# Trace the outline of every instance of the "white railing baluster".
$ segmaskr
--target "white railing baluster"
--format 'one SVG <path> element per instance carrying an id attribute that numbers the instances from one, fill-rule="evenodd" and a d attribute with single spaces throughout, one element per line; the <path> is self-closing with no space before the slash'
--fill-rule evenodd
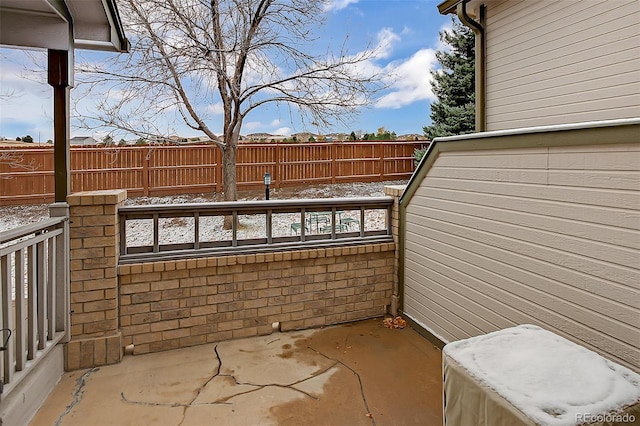
<path id="1" fill-rule="evenodd" d="M 36 255 L 36 251 L 34 246 L 30 245 L 28 248 L 27 257 L 27 296 L 28 306 L 27 313 L 28 317 L 27 322 L 27 359 L 31 360 L 35 359 L 37 343 L 37 329 L 36 325 L 37 317 L 37 293 L 36 289 L 37 283 L 37 274 L 36 270 L 37 266 Z"/>
<path id="2" fill-rule="evenodd" d="M 36 268 L 37 274 L 37 328 L 38 350 L 44 349 L 46 345 L 46 323 L 47 319 L 46 304 L 47 295 L 46 280 L 45 255 L 44 250 L 44 242 L 39 242 L 36 247 L 37 259 L 37 264 Z"/>
<path id="3" fill-rule="evenodd" d="M 70 299 L 68 286 L 69 265 L 66 235 L 68 231 L 68 221 L 63 224 L 64 233 L 56 237 L 56 241 L 54 250 L 55 254 L 56 282 L 55 308 L 56 318 L 56 332 L 66 332 L 67 335 L 63 341 L 68 341 L 70 337 L 69 314 L 70 309 L 69 304 Z"/>
<path id="4" fill-rule="evenodd" d="M 68 330 L 68 296 L 62 293 L 68 290 L 66 280 L 68 276 L 67 236 L 68 232 L 67 216 L 53 218 L 0 233 L 0 292 L 2 296 L 0 307 L 0 319 L 3 329 L 1 337 L 3 349 L 0 353 L 0 375 L 3 384 L 0 388 L 0 400 L 12 391 L 49 353 L 56 344 L 63 340 Z"/>
<path id="5" fill-rule="evenodd" d="M 0 295 L 2 295 L 2 303 L 0 303 L 0 329 L 4 328 L 4 324 L 3 320 L 4 316 L 4 312 L 8 309 L 8 302 L 2 294 L 2 288 L 4 288 L 4 280 L 11 277 L 8 277 L 5 271 L 6 266 L 3 260 L 4 256 L 0 257 Z M 0 382 L 2 382 L 0 386 L 4 386 L 5 368 L 5 355 L 6 351 L 2 350 L 4 351 L 0 351 Z M 1 330 L 0 335 L 1 343 L 3 346 L 8 334 L 5 330 Z M 0 395 L 0 402 L 2 398 Z"/>
<path id="6" fill-rule="evenodd" d="M 48 240 L 47 249 L 47 331 L 48 329 L 47 340 L 53 340 L 56 330 L 56 306 L 55 299 L 57 283 L 55 270 L 56 264 L 56 238 L 55 236 Z"/>
<path id="7" fill-rule="evenodd" d="M 0 260 L 0 268 L 2 271 L 2 292 L 3 308 L 2 313 L 3 343 L 8 342 L 4 351 L 3 368 L 3 377 L 4 385 L 11 382 L 14 369 L 14 341 L 13 336 L 6 340 L 9 333 L 13 333 L 14 327 L 14 310 L 12 304 L 11 271 L 11 264 L 9 255 L 4 255 Z"/>
<path id="8" fill-rule="evenodd" d="M 16 370 L 21 372 L 24 368 L 26 359 L 26 319 L 27 319 L 25 307 L 24 264 L 25 259 L 24 254 L 24 249 L 15 252 L 14 264 L 15 284 L 15 302 L 16 324 L 14 337 L 16 348 Z"/>

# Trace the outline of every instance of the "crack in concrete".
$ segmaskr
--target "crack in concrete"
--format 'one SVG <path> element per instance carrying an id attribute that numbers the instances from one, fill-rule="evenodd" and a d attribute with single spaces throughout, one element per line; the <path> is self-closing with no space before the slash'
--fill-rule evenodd
<path id="1" fill-rule="evenodd" d="M 190 407 L 198 406 L 217 405 L 234 405 L 230 400 L 236 397 L 249 394 L 270 387 L 277 387 L 294 391 L 299 393 L 318 402 L 319 398 L 305 391 L 294 387 L 297 385 L 325 374 L 339 364 L 350 370 L 357 376 L 366 409 L 369 410 L 364 393 L 361 379 L 357 372 L 339 360 L 331 358 L 310 347 L 308 348 L 328 359 L 334 361 L 331 365 L 314 373 L 310 376 L 285 385 L 276 383 L 261 384 L 257 384 L 249 382 L 240 382 L 235 375 L 231 374 L 222 373 L 223 361 L 218 349 L 218 344 L 213 347 L 218 364 L 217 369 L 197 390 L 193 398 L 189 401 L 185 403 L 164 403 L 132 400 L 126 397 L 125 392 L 121 392 L 121 400 L 126 403 L 137 405 L 175 408 L 182 407 L 183 409 L 182 418 L 178 426 L 183 424 L 186 419 L 187 411 Z M 230 377 L 237 386 L 251 386 L 256 388 L 217 399 L 211 402 L 196 403 L 195 402 L 202 393 L 207 385 L 213 381 L 217 377 Z M 93 370 L 89 370 L 81 379 L 82 379 Z M 375 426 L 375 422 L 372 418 L 372 425 Z M 278 339 L 268 343 L 272 343 L 280 339 Z M 84 379 L 81 384 L 84 385 Z M 65 415 L 65 411 L 61 417 Z"/>
<path id="2" fill-rule="evenodd" d="M 128 399 L 124 394 L 124 392 L 121 392 L 121 400 L 124 402 L 135 405 L 149 406 L 166 407 L 172 408 L 181 407 L 199 406 L 212 405 L 230 405 L 230 403 L 220 402 L 196 403 L 191 402 L 187 403 L 163 403 L 144 401 L 139 401 Z"/>
<path id="3" fill-rule="evenodd" d="M 76 380 L 76 385 L 72 394 L 73 396 L 73 400 L 70 404 L 66 406 L 65 410 L 58 418 L 55 423 L 55 426 L 59 426 L 66 415 L 70 413 L 73 408 L 81 402 L 84 392 L 84 388 L 86 383 L 86 379 L 94 372 L 100 370 L 99 366 L 86 371 L 83 375 Z"/>
<path id="4" fill-rule="evenodd" d="M 182 419 L 179 423 L 179 426 L 183 424 L 186 418 L 187 411 L 189 407 L 196 406 L 219 405 L 230 405 L 232 404 L 225 401 L 216 401 L 204 403 L 195 403 L 196 400 L 200 395 L 206 386 L 214 379 L 220 375 L 221 365 L 221 361 L 217 351 L 217 345 L 213 347 L 219 362 L 215 373 L 210 377 L 198 388 L 194 397 L 188 403 L 163 403 L 143 401 L 139 401 L 128 399 L 122 391 L 121 394 L 121 400 L 127 403 L 135 405 L 151 406 L 175 408 L 183 407 Z"/>
<path id="5" fill-rule="evenodd" d="M 217 401 L 222 401 L 226 402 L 235 397 L 252 393 L 268 387 L 277 387 L 285 389 L 289 389 L 300 393 L 314 400 L 318 400 L 320 399 L 302 390 L 292 387 L 296 385 L 319 376 L 325 373 L 336 365 L 336 363 L 308 377 L 286 385 L 274 383 L 264 384 L 257 384 L 249 382 L 240 382 L 233 374 L 224 374 L 220 373 L 222 366 L 222 361 L 216 346 L 214 349 L 219 361 L 218 375 L 221 377 L 228 377 L 232 379 L 236 385 L 253 386 L 257 388 L 243 392 L 238 393 L 222 399 L 218 399 Z"/>
<path id="6" fill-rule="evenodd" d="M 330 357 L 323 353 L 310 346 L 307 347 L 327 359 L 332 361 L 343 366 L 349 370 L 357 377 L 360 389 L 361 396 L 367 413 L 367 417 L 371 419 L 372 426 L 376 426 L 376 422 L 369 406 L 365 395 L 364 386 L 361 377 L 358 372 L 351 367 L 340 360 L 335 358 Z M 347 339 L 345 339 L 346 344 Z"/>
<path id="7" fill-rule="evenodd" d="M 188 408 L 193 405 L 204 389 L 210 382 L 220 375 L 221 367 L 221 361 L 217 349 L 217 345 L 214 346 L 214 351 L 218 360 L 218 366 L 216 372 L 206 381 L 199 387 L 195 395 L 188 404 L 184 408 L 183 413 L 183 417 L 179 424 L 181 426 L 185 420 Z M 218 401 L 214 401 L 214 404 L 218 403 Z"/>

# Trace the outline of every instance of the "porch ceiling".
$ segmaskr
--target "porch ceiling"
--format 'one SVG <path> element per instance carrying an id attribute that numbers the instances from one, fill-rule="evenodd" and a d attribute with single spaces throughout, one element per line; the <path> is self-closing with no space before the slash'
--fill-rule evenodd
<path id="1" fill-rule="evenodd" d="M 0 45 L 27 48 L 40 48 L 60 50 L 69 50 L 73 48 L 122 52 L 128 50 L 129 45 L 124 33 L 114 0 L 0 0 Z"/>

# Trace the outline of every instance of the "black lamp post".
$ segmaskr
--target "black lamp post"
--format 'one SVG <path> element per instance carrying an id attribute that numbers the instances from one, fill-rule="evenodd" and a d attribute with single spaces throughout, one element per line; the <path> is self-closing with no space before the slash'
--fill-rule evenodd
<path id="1" fill-rule="evenodd" d="M 264 174 L 265 194 L 266 200 L 269 200 L 270 196 L 269 186 L 271 183 L 271 176 L 269 172 L 267 172 Z"/>

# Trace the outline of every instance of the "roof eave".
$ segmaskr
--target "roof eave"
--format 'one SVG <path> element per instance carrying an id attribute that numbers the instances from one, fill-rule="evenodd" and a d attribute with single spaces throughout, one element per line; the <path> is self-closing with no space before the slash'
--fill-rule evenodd
<path id="1" fill-rule="evenodd" d="M 108 10 L 108 12 L 110 15 L 110 20 L 112 24 L 113 31 L 115 32 L 117 43 L 112 43 L 116 51 L 125 53 L 129 52 L 130 44 L 125 34 L 124 27 L 121 20 L 117 7 L 115 0 L 102 0 Z"/>
<path id="2" fill-rule="evenodd" d="M 444 15 L 451 14 L 456 14 L 456 9 L 458 4 L 462 2 L 462 0 L 445 0 L 437 6 L 440 14 Z"/>
<path id="3" fill-rule="evenodd" d="M 9 47 L 62 50 L 69 50 L 74 48 L 120 52 L 128 52 L 130 47 L 114 0 L 37 0 L 25 1 L 19 0 L 0 0 L 0 45 Z M 76 16 L 80 10 L 84 16 Z"/>

